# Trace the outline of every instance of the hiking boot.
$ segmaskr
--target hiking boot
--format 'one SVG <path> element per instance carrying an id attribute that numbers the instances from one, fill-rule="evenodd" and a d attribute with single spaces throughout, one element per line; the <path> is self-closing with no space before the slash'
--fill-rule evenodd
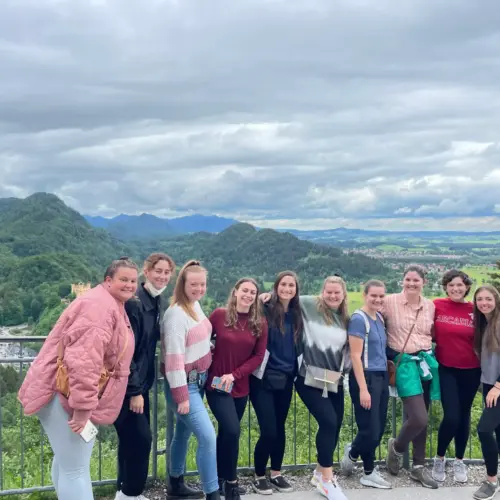
<path id="1" fill-rule="evenodd" d="M 219 490 L 216 490 L 216 491 L 209 493 L 206 494 L 206 500 L 220 500 L 220 495 Z"/>
<path id="2" fill-rule="evenodd" d="M 493 498 L 498 490 L 498 479 L 497 482 L 493 483 L 489 481 L 484 481 L 481 485 L 479 489 L 474 492 L 473 498 L 477 500 L 489 500 Z"/>
<path id="3" fill-rule="evenodd" d="M 238 482 L 236 481 L 232 483 L 225 481 L 224 486 L 225 499 L 228 500 L 240 500 L 240 495 Z"/>
<path id="4" fill-rule="evenodd" d="M 431 476 L 428 470 L 423 466 L 414 466 L 410 472 L 410 478 L 421 483 L 423 487 L 434 489 L 438 489 L 438 483 Z"/>
<path id="5" fill-rule="evenodd" d="M 346 444 L 344 447 L 344 454 L 342 459 L 340 463 L 340 468 L 342 473 L 347 476 L 351 476 L 354 470 L 355 463 L 356 462 L 351 459 L 350 454 L 350 453 L 352 446 L 351 444 Z"/>
<path id="6" fill-rule="evenodd" d="M 224 489 L 225 480 L 221 478 L 218 479 L 219 483 L 219 492 L 220 496 L 225 496 L 225 487 Z M 238 491 L 240 495 L 244 495 L 246 492 L 245 488 L 241 487 L 243 486 L 238 486 Z"/>
<path id="7" fill-rule="evenodd" d="M 364 473 L 360 479 L 360 483 L 364 486 L 382 489 L 391 489 L 392 485 L 383 478 L 379 473 L 378 469 L 375 469 L 369 474 Z"/>
<path id="8" fill-rule="evenodd" d="M 402 454 L 398 453 L 394 448 L 395 438 L 390 438 L 388 441 L 388 449 L 386 461 L 386 465 L 388 470 L 393 476 L 398 474 L 402 464 Z"/>
<path id="9" fill-rule="evenodd" d="M 291 492 L 293 491 L 293 487 L 289 484 L 281 474 L 278 475 L 270 477 L 269 481 L 272 487 L 276 489 L 279 492 L 286 493 Z"/>
<path id="10" fill-rule="evenodd" d="M 468 480 L 468 476 L 467 467 L 464 462 L 463 460 L 455 459 L 453 464 L 454 478 L 455 482 L 462 483 L 466 483 Z"/>
<path id="11" fill-rule="evenodd" d="M 203 491 L 196 489 L 190 487 L 185 484 L 183 476 L 175 477 L 169 476 L 169 484 L 167 488 L 167 499 L 197 499 L 204 498 L 204 494 Z"/>
<path id="12" fill-rule="evenodd" d="M 439 482 L 444 482 L 446 478 L 446 474 L 445 470 L 446 460 L 445 458 L 442 459 L 438 457 L 435 457 L 432 472 L 432 478 L 435 480 Z"/>
<path id="13" fill-rule="evenodd" d="M 265 476 L 263 477 L 259 477 L 255 479 L 252 483 L 252 489 L 257 493 L 264 495 L 271 495 L 273 491 L 270 483 L 266 477 Z"/>

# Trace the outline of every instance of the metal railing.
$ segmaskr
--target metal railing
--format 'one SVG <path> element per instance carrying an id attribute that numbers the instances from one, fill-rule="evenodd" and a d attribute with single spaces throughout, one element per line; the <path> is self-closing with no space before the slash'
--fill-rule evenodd
<path id="1" fill-rule="evenodd" d="M 0 337 L 0 344 L 19 345 L 16 355 L 0 359 L 0 366 L 11 365 L 19 374 L 16 391 L 5 394 L 0 393 L 0 496 L 55 490 L 50 481 L 50 466 L 52 452 L 44 432 L 36 417 L 25 417 L 21 406 L 17 399 L 17 389 L 29 365 L 45 337 L 13 337 Z M 315 466 L 315 436 L 317 425 L 294 391 L 287 423 L 287 445 L 283 469 L 293 470 Z M 173 434 L 174 424 L 174 414 L 166 406 L 163 390 L 158 390 L 164 382 L 157 374 L 152 390 L 152 433 L 153 437 L 150 467 L 150 479 L 154 480 L 165 477 L 167 466 L 167 450 Z M 94 486 L 116 483 L 116 437 L 113 426 L 101 427 L 93 453 L 91 470 Z M 253 449 L 259 436 L 257 420 L 249 402 L 242 425 L 239 466 L 241 472 L 253 471 Z M 395 436 L 403 420 L 401 403 L 391 397 L 385 435 L 377 453 L 379 462 L 385 457 L 387 437 Z M 345 444 L 353 440 L 356 430 L 353 407 L 347 394 L 346 407 L 336 457 L 338 463 Z M 436 441 L 436 427 L 440 419 L 440 405 L 431 404 L 427 449 L 427 457 L 434 457 Z M 481 455 L 476 433 L 472 432 L 469 442 L 468 462 L 481 462 Z M 196 475 L 194 453 L 189 453 L 187 465 L 187 475 Z M 479 415 L 473 412 L 471 428 L 475 429 Z M 407 452 L 403 465 L 407 468 L 409 464 L 409 457 Z M 475 405 L 482 405 L 482 398 L 478 395 Z M 36 344 L 35 349 L 30 348 L 29 344 Z M 0 379 L 0 391 L 3 386 Z"/>

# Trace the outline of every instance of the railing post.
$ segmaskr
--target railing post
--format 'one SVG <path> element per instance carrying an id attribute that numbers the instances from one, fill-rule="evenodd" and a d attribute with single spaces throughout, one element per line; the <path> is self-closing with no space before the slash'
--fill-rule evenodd
<path id="1" fill-rule="evenodd" d="M 166 482 L 167 486 L 170 486 L 169 482 L 170 460 L 170 446 L 173 438 L 174 430 L 174 412 L 167 401 L 166 412 L 166 451 L 165 449 L 166 457 Z"/>
<path id="2" fill-rule="evenodd" d="M 152 443 L 153 450 L 152 459 L 153 460 L 152 467 L 152 474 L 153 480 L 156 480 L 158 476 L 158 357 L 159 356 L 155 355 L 154 362 L 155 363 L 154 368 L 155 373 L 154 377 L 153 386 L 153 420 Z"/>
<path id="3" fill-rule="evenodd" d="M 403 456 L 403 468 L 407 470 L 410 468 L 409 452 L 409 448 L 407 448 L 404 453 Z M 403 426 L 407 419 L 407 417 L 403 408 L 403 412 L 402 425 L 403 423 Z"/>

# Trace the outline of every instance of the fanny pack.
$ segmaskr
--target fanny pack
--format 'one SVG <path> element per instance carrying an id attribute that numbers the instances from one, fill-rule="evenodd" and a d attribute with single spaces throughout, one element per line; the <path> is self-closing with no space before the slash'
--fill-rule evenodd
<path id="1" fill-rule="evenodd" d="M 319 367 L 308 365 L 306 365 L 305 385 L 323 390 L 322 395 L 323 399 L 328 397 L 328 392 L 332 392 L 337 393 L 340 379 L 343 377 L 343 370 L 344 366 L 346 349 L 344 349 L 339 372 Z"/>

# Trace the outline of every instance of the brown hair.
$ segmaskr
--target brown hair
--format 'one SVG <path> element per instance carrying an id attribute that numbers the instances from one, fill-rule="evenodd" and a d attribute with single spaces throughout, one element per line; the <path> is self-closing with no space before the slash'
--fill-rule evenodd
<path id="1" fill-rule="evenodd" d="M 113 278 L 118 270 L 118 269 L 123 268 L 127 268 L 134 269 L 138 272 L 138 266 L 128 257 L 124 256 L 112 261 L 110 265 L 107 268 L 104 275 L 104 281 L 108 277 Z"/>
<path id="2" fill-rule="evenodd" d="M 341 285 L 344 294 L 344 298 L 338 310 L 342 323 L 346 328 L 349 321 L 349 317 L 347 299 L 347 289 L 345 281 L 339 275 L 335 275 L 325 278 L 323 285 L 321 295 L 317 297 L 317 309 L 322 315 L 327 325 L 334 325 L 332 310 L 325 302 L 322 296 L 322 294 L 327 284 L 332 283 Z"/>
<path id="3" fill-rule="evenodd" d="M 383 281 L 375 279 L 371 279 L 364 284 L 364 293 L 366 296 L 369 292 L 370 288 L 375 287 L 381 287 L 385 289 L 385 284 Z"/>
<path id="4" fill-rule="evenodd" d="M 285 333 L 284 324 L 285 312 L 283 306 L 280 301 L 277 293 L 278 287 L 282 279 L 288 276 L 293 278 L 295 280 L 296 288 L 296 294 L 290 301 L 288 310 L 291 312 L 293 320 L 294 341 L 297 343 L 303 329 L 303 321 L 300 303 L 300 296 L 298 277 L 294 271 L 283 271 L 278 274 L 273 286 L 270 299 L 266 308 L 269 325 L 280 330 L 283 335 Z"/>
<path id="5" fill-rule="evenodd" d="M 190 317 L 198 322 L 198 318 L 185 292 L 186 276 L 188 272 L 198 273 L 203 272 L 207 275 L 207 271 L 198 260 L 188 260 L 183 266 L 179 272 L 171 299 L 170 303 L 171 305 L 178 304 Z"/>
<path id="6" fill-rule="evenodd" d="M 410 264 L 405 268 L 403 276 L 406 277 L 406 275 L 410 272 L 416 272 L 424 282 L 426 279 L 427 274 L 427 270 L 422 266 L 418 264 Z"/>
<path id="7" fill-rule="evenodd" d="M 145 259 L 143 267 L 146 270 L 151 270 L 161 261 L 167 261 L 171 269 L 171 273 L 174 274 L 175 270 L 175 263 L 173 259 L 168 255 L 160 252 L 156 252 L 151 254 Z"/>
<path id="8" fill-rule="evenodd" d="M 226 317 L 225 326 L 231 328 L 235 328 L 238 320 L 238 316 L 235 293 L 243 283 L 248 282 L 252 283 L 256 288 L 256 299 L 249 311 L 248 322 L 250 329 L 255 337 L 259 337 L 261 335 L 262 319 L 261 307 L 258 299 L 259 291 L 258 283 L 253 278 L 245 277 L 238 280 L 232 289 L 229 295 L 226 308 Z"/>
<path id="9" fill-rule="evenodd" d="M 465 293 L 464 297 L 466 297 L 470 291 L 471 287 L 473 283 L 472 279 L 464 272 L 456 269 L 452 269 L 447 271 L 443 274 L 442 281 L 442 285 L 443 289 L 447 294 L 447 286 L 452 280 L 456 278 L 460 278 L 467 287 L 466 293 Z"/>
<path id="10" fill-rule="evenodd" d="M 474 294 L 473 300 L 474 304 L 474 323 L 475 327 L 474 344 L 476 353 L 480 355 L 483 345 L 483 339 L 486 347 L 489 352 L 500 352 L 500 294 L 496 288 L 489 284 L 486 284 L 479 287 Z M 481 291 L 488 291 L 493 295 L 495 302 L 495 307 L 489 320 L 486 317 L 477 307 L 476 298 Z"/>

